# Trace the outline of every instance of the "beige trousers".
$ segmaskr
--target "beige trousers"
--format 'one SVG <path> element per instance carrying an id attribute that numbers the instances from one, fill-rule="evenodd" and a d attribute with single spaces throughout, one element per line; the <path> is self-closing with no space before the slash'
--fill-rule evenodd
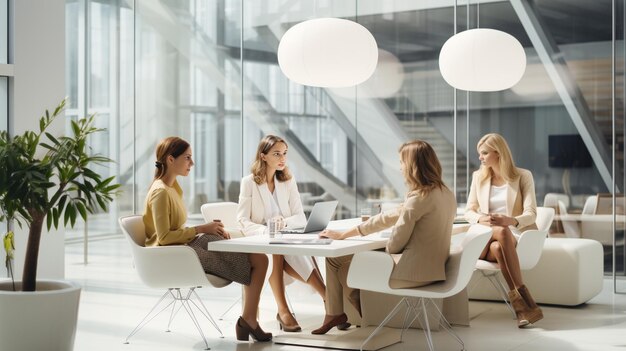
<path id="1" fill-rule="evenodd" d="M 325 302 L 326 314 L 334 316 L 344 313 L 343 298 L 345 292 L 349 302 L 354 306 L 361 316 L 360 295 L 360 290 L 351 288 L 347 284 L 347 277 L 350 264 L 354 255 L 347 255 L 345 256 L 335 257 L 326 259 L 326 300 Z"/>

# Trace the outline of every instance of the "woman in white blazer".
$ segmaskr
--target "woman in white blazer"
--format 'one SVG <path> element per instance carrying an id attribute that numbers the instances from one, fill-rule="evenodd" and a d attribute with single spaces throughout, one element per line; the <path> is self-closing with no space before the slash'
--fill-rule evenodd
<path id="1" fill-rule="evenodd" d="M 266 224 L 270 218 L 281 217 L 284 221 L 285 225 L 289 227 L 297 227 L 304 226 L 306 222 L 296 182 L 286 166 L 288 146 L 284 140 L 276 136 L 269 135 L 261 140 L 257 149 L 255 160 L 251 168 L 251 174 L 243 178 L 241 182 L 237 220 L 242 227 L 245 235 L 261 235 L 266 229 Z M 278 308 L 277 318 L 281 328 L 286 331 L 297 332 L 301 329 L 288 307 L 285 295 L 285 289 L 283 277 L 283 271 L 296 279 L 309 284 L 324 299 L 326 288 L 316 264 L 312 257 L 286 255 L 273 255 L 272 270 L 269 280 Z"/>

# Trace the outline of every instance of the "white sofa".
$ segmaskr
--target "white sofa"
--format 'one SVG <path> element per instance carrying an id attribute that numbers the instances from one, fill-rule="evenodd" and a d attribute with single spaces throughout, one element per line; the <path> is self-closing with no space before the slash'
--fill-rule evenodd
<path id="1" fill-rule="evenodd" d="M 560 305 L 573 306 L 582 304 L 599 294 L 602 288 L 603 274 L 603 247 L 598 241 L 586 239 L 566 238 L 547 238 L 543 250 L 542 255 L 538 263 L 533 269 L 522 272 L 525 283 L 538 303 Z M 468 286 L 470 299 L 502 301 L 497 292 L 488 279 L 476 270 Z"/>

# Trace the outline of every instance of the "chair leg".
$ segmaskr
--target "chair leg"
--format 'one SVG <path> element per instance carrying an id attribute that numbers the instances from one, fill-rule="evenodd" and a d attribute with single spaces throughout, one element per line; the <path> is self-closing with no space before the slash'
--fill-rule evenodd
<path id="1" fill-rule="evenodd" d="M 413 310 L 416 316 L 416 317 L 421 315 L 423 322 L 422 326 L 426 339 L 428 346 L 430 351 L 434 351 L 434 345 L 433 347 L 432 337 L 429 324 L 427 311 L 425 305 L 424 298 L 419 298 L 419 303 L 421 307 L 421 311 L 418 311 L 415 304 L 410 306 Z"/>
<path id="2" fill-rule="evenodd" d="M 205 350 L 210 350 L 207 340 L 202 330 L 201 325 L 196 315 L 193 310 L 194 307 L 207 318 L 220 334 L 221 339 L 224 336 L 221 330 L 198 295 L 194 288 L 190 288 L 185 295 L 179 288 L 171 288 L 166 291 L 148 313 L 144 317 L 131 333 L 126 337 L 125 344 L 129 344 L 129 339 L 146 325 L 153 319 L 162 312 L 171 307 L 170 317 L 169 317 L 167 330 L 169 333 L 171 324 L 174 319 L 180 310 L 184 309 L 198 331 L 205 344 Z M 169 294 L 173 299 L 164 307 L 155 313 L 156 309 Z M 194 296 L 197 302 L 193 300 Z"/>
<path id="3" fill-rule="evenodd" d="M 134 335 L 146 325 L 159 314 L 173 304 L 173 301 L 169 303 L 159 311 L 155 313 L 153 313 L 155 310 L 167 296 L 172 294 L 171 291 L 173 289 L 168 289 L 159 299 L 153 306 L 151 309 L 142 319 L 126 338 L 124 343 L 127 344 L 129 343 L 129 339 Z"/>
<path id="4" fill-rule="evenodd" d="M 396 305 L 392 310 L 385 318 L 375 329 L 366 339 L 361 345 L 360 350 L 361 351 L 363 351 L 364 346 L 390 321 L 397 313 L 399 310 L 400 305 L 403 303 L 408 303 L 407 299 L 403 297 Z"/>
<path id="5" fill-rule="evenodd" d="M 191 294 L 192 294 L 194 288 L 191 288 L 184 298 L 181 293 L 180 298 L 182 299 L 180 300 L 183 307 L 189 316 L 202 338 L 206 346 L 205 350 L 210 350 L 209 345 L 208 347 L 208 342 L 203 332 L 199 322 L 196 316 L 193 311 L 192 307 L 189 303 Z"/>
<path id="6" fill-rule="evenodd" d="M 167 327 L 166 332 L 171 332 L 171 324 L 178 313 L 182 307 L 182 304 L 178 304 L 178 307 L 176 302 L 180 300 L 176 297 L 178 296 L 172 292 L 172 289 L 171 289 L 169 290 L 171 294 L 173 299 L 171 313 L 170 311 L 170 316 Z M 175 289 L 177 290 L 177 294 L 180 295 L 179 289 Z"/>
<path id="7" fill-rule="evenodd" d="M 211 315 L 199 296 L 195 290 L 196 289 L 192 289 L 193 294 L 198 302 L 200 304 L 199 305 L 194 302 L 194 301 L 190 299 L 190 302 L 194 304 L 196 307 L 209 321 L 220 334 L 220 338 L 224 338 L 224 336 L 221 330 Z"/>
<path id="8" fill-rule="evenodd" d="M 224 316 L 236 305 L 241 302 L 242 298 L 243 297 L 240 297 L 232 303 L 222 314 L 218 319 L 221 320 L 223 320 Z"/>
<path id="9" fill-rule="evenodd" d="M 485 274 L 482 270 L 481 272 L 491 283 L 497 291 L 509 310 L 513 314 L 513 319 L 517 319 L 517 316 L 513 308 L 508 299 L 508 295 L 507 290 L 502 281 L 498 278 L 496 274 Z"/>
<path id="10" fill-rule="evenodd" d="M 451 325 L 445 317 L 442 312 L 432 299 L 428 299 L 428 300 L 435 308 L 439 315 L 440 319 L 440 325 L 450 334 L 454 337 L 461 346 L 463 351 L 464 349 L 465 351 L 464 343 L 460 337 L 453 329 Z"/>

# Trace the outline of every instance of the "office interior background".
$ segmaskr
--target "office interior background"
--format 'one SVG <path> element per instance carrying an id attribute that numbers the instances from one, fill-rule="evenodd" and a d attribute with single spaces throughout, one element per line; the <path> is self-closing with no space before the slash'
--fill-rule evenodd
<path id="1" fill-rule="evenodd" d="M 356 217 L 360 208 L 401 201 L 405 192 L 396 151 L 401 143 L 414 138 L 431 142 L 442 162 L 446 184 L 455 192 L 459 204 L 465 203 L 472 172 L 479 167 L 476 143 L 485 132 L 500 132 L 508 141 L 518 166 L 533 171 L 538 205 L 549 192 L 567 194 L 571 213 L 582 210 L 586 197 L 600 193 L 623 194 L 625 182 L 624 145 L 625 6 L 622 0 L 548 0 L 414 1 L 196 0 L 66 0 L 61 19 L 45 18 L 64 32 L 65 44 L 50 49 L 63 60 L 61 83 L 70 102 L 65 117 L 68 121 L 95 113 L 98 127 L 107 129 L 90 140 L 93 151 L 116 160 L 115 164 L 97 170 L 105 176 L 115 175 L 123 190 L 108 212 L 91 215 L 88 222 L 65 230 L 64 243 L 122 236 L 117 221 L 120 216 L 142 212 L 144 199 L 153 175 L 155 144 L 162 138 L 174 134 L 191 141 L 196 164 L 189 177 L 181 181 L 191 218 L 198 218 L 201 203 L 238 200 L 239 180 L 248 173 L 259 139 L 268 133 L 284 137 L 289 145 L 289 164 L 297 180 L 305 208 L 322 199 L 340 200 L 339 218 Z M 277 66 L 277 43 L 288 28 L 304 20 L 323 17 L 341 17 L 363 24 L 374 36 L 388 69 L 376 73 L 374 80 L 353 88 L 331 89 L 308 87 L 289 81 Z M 443 43 L 455 33 L 471 28 L 495 28 L 511 34 L 523 44 L 528 63 L 523 79 L 514 87 L 501 92 L 471 93 L 451 88 L 439 73 L 438 58 Z M 16 81 L 30 73 L 19 70 L 19 42 L 30 40 L 18 32 L 21 5 L 18 1 L 0 0 L 0 33 L 0 128 L 11 131 L 21 124 Z M 624 276 L 623 231 L 619 226 L 605 229 L 606 273 L 611 271 L 613 238 L 619 246 L 615 269 Z M 624 212 L 617 196 L 614 212 Z M 37 106 L 30 123 L 44 111 Z"/>

